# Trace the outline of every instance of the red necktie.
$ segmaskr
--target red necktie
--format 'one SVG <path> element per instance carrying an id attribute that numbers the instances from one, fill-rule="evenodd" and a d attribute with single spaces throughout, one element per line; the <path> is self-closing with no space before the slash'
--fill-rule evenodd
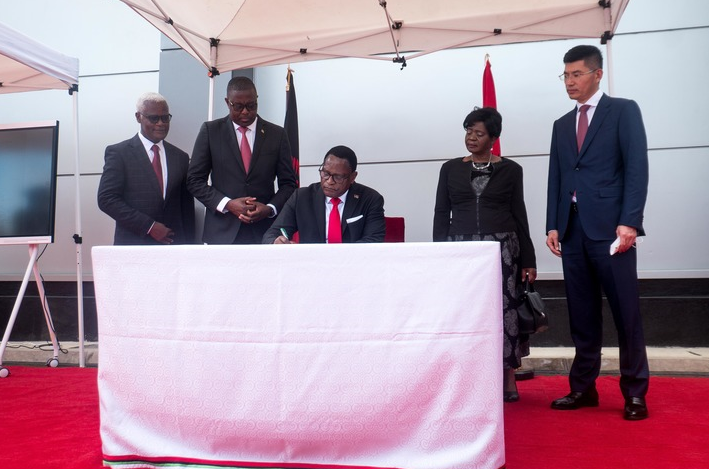
<path id="1" fill-rule="evenodd" d="M 582 148 L 585 137 L 587 133 L 588 127 L 588 120 L 587 111 L 592 106 L 588 105 L 582 105 L 579 110 L 580 112 L 578 121 L 577 138 L 577 144 L 578 152 Z"/>
<path id="2" fill-rule="evenodd" d="M 332 198 L 331 201 L 332 205 L 332 209 L 330 213 L 328 228 L 328 244 L 333 243 L 342 243 L 342 234 L 340 217 L 338 207 L 339 203 L 341 202 L 339 198 Z"/>
<path id="3" fill-rule="evenodd" d="M 248 139 L 246 136 L 247 127 L 239 126 L 239 130 L 242 134 L 241 142 L 240 146 L 240 150 L 242 157 L 245 171 L 248 173 L 250 165 L 252 154 L 251 149 L 249 145 Z"/>
<path id="4" fill-rule="evenodd" d="M 160 151 L 158 145 L 153 145 L 151 149 L 153 153 L 153 157 L 152 166 L 157 178 L 158 183 L 160 187 L 161 196 L 164 191 L 164 187 L 162 169 L 160 158 Z"/>

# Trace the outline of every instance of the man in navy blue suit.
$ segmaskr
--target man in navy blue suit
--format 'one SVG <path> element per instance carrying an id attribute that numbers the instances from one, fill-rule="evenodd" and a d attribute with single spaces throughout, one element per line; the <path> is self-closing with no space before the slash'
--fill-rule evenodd
<path id="1" fill-rule="evenodd" d="M 171 116 L 168 105 L 164 97 L 156 93 L 145 93 L 138 100 L 135 116 L 141 130 L 132 138 L 107 147 L 105 151 L 105 163 L 97 194 L 99 208 L 115 220 L 114 245 L 189 244 L 194 243 L 195 231 L 195 214 L 194 199 L 187 190 L 186 181 L 189 159 L 188 154 L 164 140 L 169 132 Z"/>
<path id="2" fill-rule="evenodd" d="M 606 96 L 599 88 L 603 73 L 601 51 L 594 46 L 582 45 L 570 49 L 564 57 L 565 69 L 561 76 L 569 97 L 577 102 L 576 108 L 554 122 L 550 156 L 547 205 L 547 245 L 553 254 L 562 258 L 571 332 L 576 352 L 569 376 L 570 394 L 551 402 L 552 409 L 567 410 L 598 406 L 599 398 L 595 384 L 601 365 L 602 331 L 602 291 L 608 299 L 618 336 L 621 380 L 620 387 L 625 400 L 624 419 L 641 420 L 648 416 L 646 397 L 649 380 L 649 370 L 640 311 L 637 269 L 636 236 L 643 236 L 643 213 L 647 195 L 648 179 L 647 141 L 640 109 L 634 101 Z"/>

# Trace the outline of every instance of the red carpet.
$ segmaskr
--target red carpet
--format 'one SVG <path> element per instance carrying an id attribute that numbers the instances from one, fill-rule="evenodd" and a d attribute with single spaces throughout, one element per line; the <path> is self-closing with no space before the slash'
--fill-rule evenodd
<path id="1" fill-rule="evenodd" d="M 547 376 L 518 383 L 521 399 L 518 403 L 505 404 L 506 461 L 508 469 L 559 469 L 563 468 L 584 469 L 705 469 L 709 468 L 709 378 L 690 378 L 652 377 L 647 399 L 650 416 L 647 420 L 631 422 L 622 419 L 623 400 L 620 393 L 618 376 L 602 376 L 597 382 L 601 406 L 570 411 L 550 410 L 551 401 L 568 393 L 568 381 L 566 376 Z"/>
<path id="2" fill-rule="evenodd" d="M 102 467 L 102 457 L 99 430 L 99 416 L 97 382 L 97 368 L 57 368 L 10 366 L 11 375 L 0 380 L 0 469 L 98 469 Z"/>
<path id="3" fill-rule="evenodd" d="M 709 394 L 709 378 L 682 378 L 656 377 L 652 379 L 648 398 L 650 418 L 640 422 L 627 422 L 622 419 L 622 402 L 616 376 L 603 376 L 597 381 L 602 403 L 598 408 L 573 411 L 552 411 L 549 407 L 550 401 L 567 393 L 567 379 L 562 376 L 538 376 L 534 380 L 519 382 L 521 401 L 505 405 L 505 424 L 507 469 L 611 469 L 620 468 L 637 469 L 709 469 L 709 408 L 706 401 Z M 11 366 L 11 376 L 0 380 L 0 469 L 98 469 L 102 467 L 96 377 L 96 368 L 55 368 Z"/>

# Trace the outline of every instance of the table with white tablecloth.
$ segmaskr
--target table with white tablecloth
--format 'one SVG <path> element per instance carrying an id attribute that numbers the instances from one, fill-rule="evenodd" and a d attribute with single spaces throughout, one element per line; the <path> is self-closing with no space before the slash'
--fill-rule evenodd
<path id="1" fill-rule="evenodd" d="M 502 403 L 502 336 L 500 252 L 497 242 L 345 244 L 339 245 L 171 246 L 96 246 L 92 251 L 99 334 L 99 394 L 104 464 L 114 467 L 294 467 L 303 468 L 496 469 L 504 466 Z"/>

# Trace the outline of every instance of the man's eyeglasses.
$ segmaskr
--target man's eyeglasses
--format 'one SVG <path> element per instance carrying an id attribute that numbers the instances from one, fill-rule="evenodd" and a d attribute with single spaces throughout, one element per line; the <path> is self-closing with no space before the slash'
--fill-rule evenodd
<path id="1" fill-rule="evenodd" d="M 258 106 L 258 102 L 252 102 L 244 104 L 240 103 L 234 103 L 230 101 L 227 100 L 228 104 L 232 107 L 234 111 L 239 113 L 246 109 L 250 112 L 252 112 L 256 110 Z"/>
<path id="2" fill-rule="evenodd" d="M 332 178 L 335 183 L 340 184 L 344 182 L 350 178 L 351 174 L 346 175 L 338 174 L 332 174 L 326 171 L 321 167 L 319 169 L 319 173 L 322 181 L 324 182 Z"/>
<path id="3" fill-rule="evenodd" d="M 160 120 L 164 123 L 169 123 L 172 117 L 172 115 L 171 114 L 161 115 L 148 115 L 141 113 L 141 115 L 147 119 L 152 124 L 157 124 Z"/>
<path id="4" fill-rule="evenodd" d="M 559 75 L 559 79 L 563 82 L 569 81 L 571 79 L 576 80 L 580 78 L 585 75 L 591 74 L 598 70 L 599 69 L 594 69 L 587 72 L 574 72 L 570 74 L 568 73 L 563 73 Z"/>

